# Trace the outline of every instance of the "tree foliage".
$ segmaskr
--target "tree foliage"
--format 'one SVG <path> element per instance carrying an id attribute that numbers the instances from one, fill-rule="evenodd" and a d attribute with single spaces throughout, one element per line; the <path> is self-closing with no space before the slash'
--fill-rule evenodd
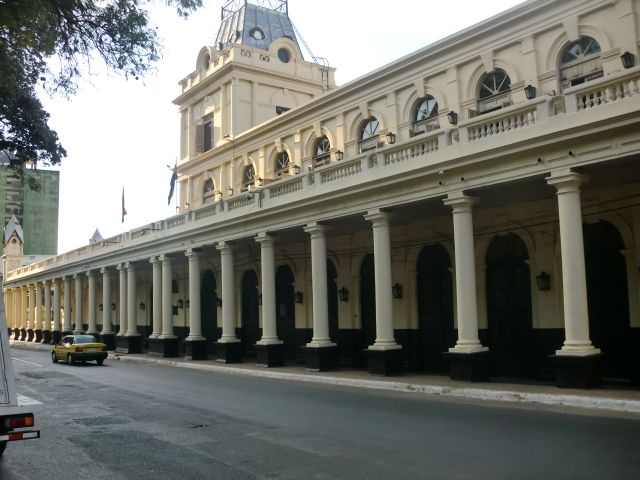
<path id="1" fill-rule="evenodd" d="M 152 72 L 154 63 L 160 58 L 160 45 L 157 32 L 149 22 L 147 7 L 151 4 L 161 2 L 175 8 L 179 16 L 186 17 L 202 5 L 202 0 L 0 0 L 0 151 L 12 152 L 13 165 L 19 166 L 30 160 L 50 165 L 59 164 L 66 154 L 56 132 L 48 127 L 49 115 L 37 97 L 36 88 L 40 83 L 49 94 L 73 95 L 77 90 L 78 81 L 87 71 L 87 66 L 99 59 L 111 70 L 130 78 L 137 78 Z"/>

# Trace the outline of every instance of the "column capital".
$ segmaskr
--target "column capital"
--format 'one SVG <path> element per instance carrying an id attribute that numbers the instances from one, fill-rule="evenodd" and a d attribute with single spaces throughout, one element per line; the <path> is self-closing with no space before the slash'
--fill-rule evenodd
<path id="1" fill-rule="evenodd" d="M 151 257 L 150 257 L 148 261 L 153 265 L 154 264 L 158 263 L 160 261 L 159 256 L 155 255 Z"/>
<path id="2" fill-rule="evenodd" d="M 121 263 L 117 265 L 116 268 L 119 272 L 126 271 L 126 263 Z"/>
<path id="3" fill-rule="evenodd" d="M 579 192 L 581 184 L 587 182 L 588 178 L 586 175 L 580 174 L 569 169 L 563 169 L 551 172 L 550 176 L 545 178 L 548 184 L 556 187 L 558 194 L 573 192 Z"/>
<path id="4" fill-rule="evenodd" d="M 163 263 L 170 263 L 172 256 L 171 254 L 161 254 L 158 258 L 159 261 Z"/>
<path id="5" fill-rule="evenodd" d="M 327 229 L 327 226 L 318 222 L 312 222 L 308 224 L 303 228 L 305 232 L 310 234 L 311 236 L 324 235 Z"/>
<path id="6" fill-rule="evenodd" d="M 258 234 L 255 238 L 256 242 L 260 243 L 262 245 L 273 245 L 275 241 L 275 237 L 271 235 L 267 232 L 263 232 Z"/>
<path id="7" fill-rule="evenodd" d="M 99 269 L 100 273 L 104 275 L 110 273 L 110 267 L 103 267 Z"/>
<path id="8" fill-rule="evenodd" d="M 198 258 L 200 254 L 203 251 L 199 248 L 190 248 L 185 251 L 185 256 L 190 259 L 190 258 L 195 257 L 193 258 Z"/>
<path id="9" fill-rule="evenodd" d="M 221 241 L 216 244 L 216 249 L 222 253 L 224 253 L 229 252 L 234 250 L 236 246 L 235 243 L 227 241 Z"/>
<path id="10" fill-rule="evenodd" d="M 385 212 L 379 209 L 374 209 L 369 211 L 364 215 L 364 219 L 368 221 L 372 222 L 374 227 L 378 225 L 384 224 L 388 224 L 391 217 L 391 215 L 389 212 Z"/>
<path id="11" fill-rule="evenodd" d="M 447 198 L 443 199 L 443 203 L 447 206 L 451 206 L 454 213 L 459 212 L 467 211 L 471 211 L 472 207 L 480 201 L 475 197 L 469 196 L 464 194 L 461 190 L 460 192 L 454 192 L 449 194 Z"/>
<path id="12" fill-rule="evenodd" d="M 93 270 L 87 270 L 86 272 L 86 276 L 90 278 L 94 277 L 95 273 L 95 271 Z"/>
<path id="13" fill-rule="evenodd" d="M 56 280 L 54 279 L 55 280 L 48 279 L 43 282 L 44 285 L 48 287 L 49 286 Z"/>

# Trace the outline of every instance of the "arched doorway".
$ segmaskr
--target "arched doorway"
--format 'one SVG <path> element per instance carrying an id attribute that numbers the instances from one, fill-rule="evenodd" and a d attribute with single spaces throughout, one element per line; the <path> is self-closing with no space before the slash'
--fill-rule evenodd
<path id="1" fill-rule="evenodd" d="M 294 276 L 289 266 L 284 265 L 279 267 L 276 272 L 276 311 L 277 333 L 278 337 L 284 344 L 284 353 L 286 361 L 295 362 L 298 350 L 298 346 L 296 341 L 295 320 Z"/>
<path id="2" fill-rule="evenodd" d="M 417 358 L 419 368 L 430 372 L 447 373 L 449 363 L 445 361 L 443 353 L 456 344 L 456 334 L 454 326 L 453 293 L 451 266 L 451 261 L 448 253 L 442 245 L 436 244 L 425 247 L 422 251 L 417 262 L 417 289 L 420 342 Z"/>
<path id="3" fill-rule="evenodd" d="M 203 336 L 206 338 L 207 351 L 208 355 L 213 353 L 213 342 L 218 338 L 217 323 L 217 304 L 216 283 L 215 276 L 212 270 L 206 270 L 203 275 L 201 282 L 201 323 Z"/>
<path id="4" fill-rule="evenodd" d="M 367 254 L 362 261 L 360 272 L 360 301 L 361 323 L 361 330 L 359 354 L 359 365 L 367 365 L 367 360 L 364 351 L 369 346 L 375 343 L 376 336 L 375 277 L 374 257 L 373 254 Z"/>
<path id="5" fill-rule="evenodd" d="M 338 298 L 337 275 L 337 270 L 332 261 L 327 259 L 327 289 L 328 309 L 329 331 L 329 336 L 334 343 L 337 343 L 338 339 L 339 322 L 338 317 Z"/>
<path id="6" fill-rule="evenodd" d="M 526 246 L 517 235 L 511 233 L 504 235 L 496 236 L 492 241 L 487 252 L 486 261 L 486 279 L 488 322 L 489 326 L 488 344 L 492 361 L 492 373 L 499 376 L 530 377 L 534 375 L 534 366 L 531 340 L 532 324 L 530 270 L 527 261 L 529 257 Z"/>
<path id="7" fill-rule="evenodd" d="M 631 356 L 630 333 L 626 263 L 621 251 L 625 248 L 622 237 L 616 227 L 605 221 L 583 224 L 584 237 L 590 337 L 594 346 L 601 349 L 603 353 L 603 377 L 611 379 L 631 379 L 633 360 Z"/>
<path id="8" fill-rule="evenodd" d="M 258 279 L 256 273 L 252 270 L 248 270 L 244 272 L 242 279 L 242 296 L 241 307 L 242 327 L 241 340 L 245 357 L 256 358 L 255 344 L 260 339 L 261 333 L 259 325 Z"/>

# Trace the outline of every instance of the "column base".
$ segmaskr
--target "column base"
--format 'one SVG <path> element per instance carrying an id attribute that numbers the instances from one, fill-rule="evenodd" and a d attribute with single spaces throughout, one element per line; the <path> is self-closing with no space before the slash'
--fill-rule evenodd
<path id="1" fill-rule="evenodd" d="M 485 382 L 489 381 L 489 351 L 486 350 L 482 351 L 468 353 L 446 352 L 443 354 L 445 358 L 449 363 L 450 378 L 454 380 L 476 382 Z"/>
<path id="2" fill-rule="evenodd" d="M 133 335 L 129 336 L 116 336 L 116 352 L 121 353 L 131 354 L 142 353 L 142 337 L 139 335 Z"/>
<path id="3" fill-rule="evenodd" d="M 30 342 L 33 341 L 33 340 L 35 336 L 35 331 L 32 329 L 28 329 L 27 332 L 27 336 L 26 340 Z"/>
<path id="4" fill-rule="evenodd" d="M 563 355 L 550 355 L 549 358 L 554 368 L 556 376 L 556 386 L 562 388 L 575 388 L 580 389 L 597 388 L 601 387 L 602 379 L 602 354 L 595 354 L 585 356 Z"/>
<path id="5" fill-rule="evenodd" d="M 27 339 L 28 334 L 27 330 L 23 328 L 23 329 L 20 330 L 20 336 L 19 340 L 24 341 Z"/>
<path id="6" fill-rule="evenodd" d="M 242 356 L 243 352 L 242 343 L 239 341 L 235 342 L 213 342 L 216 349 L 216 354 L 217 356 L 216 361 L 222 363 L 228 364 L 233 363 L 238 363 L 242 362 Z"/>
<path id="7" fill-rule="evenodd" d="M 336 370 L 338 367 L 338 363 L 337 346 L 333 345 L 334 346 L 320 347 L 310 347 L 308 346 L 302 347 L 305 357 L 305 365 L 307 370 L 320 372 L 321 371 L 327 371 Z"/>
<path id="8" fill-rule="evenodd" d="M 34 330 L 34 341 L 37 343 L 41 343 L 43 337 L 43 333 L 42 330 L 38 329 L 36 330 Z"/>
<path id="9" fill-rule="evenodd" d="M 255 344 L 255 346 L 257 357 L 257 365 L 265 367 L 278 367 L 284 365 L 284 344 L 280 343 L 274 344 L 258 344 Z"/>
<path id="10" fill-rule="evenodd" d="M 369 374 L 379 376 L 393 376 L 402 373 L 402 347 L 389 349 L 375 349 L 369 348 L 364 350 L 367 360 Z"/>
<path id="11" fill-rule="evenodd" d="M 50 330 L 45 330 L 43 331 L 42 332 L 42 336 L 41 343 L 45 344 L 49 344 L 51 343 L 52 333 Z"/>
<path id="12" fill-rule="evenodd" d="M 72 331 L 70 330 L 62 330 L 62 336 L 72 335 Z"/>
<path id="13" fill-rule="evenodd" d="M 51 344 L 55 344 L 59 343 L 62 337 L 62 332 L 60 331 L 53 331 L 52 334 Z"/>
<path id="14" fill-rule="evenodd" d="M 107 333 L 103 334 L 99 334 L 101 335 L 99 337 L 101 342 L 107 345 L 107 350 L 115 350 L 116 347 L 115 334 L 111 333 Z"/>
<path id="15" fill-rule="evenodd" d="M 8 327 L 8 332 L 7 330 L 8 338 L 10 338 L 13 332 L 13 329 L 10 327 Z"/>
<path id="16" fill-rule="evenodd" d="M 158 338 L 150 339 L 148 341 L 149 348 L 148 353 L 151 356 L 167 358 L 178 357 L 178 338 L 163 338 L 165 339 Z"/>
<path id="17" fill-rule="evenodd" d="M 19 328 L 14 328 L 13 331 L 13 340 L 18 340 L 20 339 L 21 331 Z"/>
<path id="18" fill-rule="evenodd" d="M 206 350 L 206 340 L 188 340 L 186 339 L 182 341 L 185 351 L 185 360 L 203 360 L 207 359 Z"/>

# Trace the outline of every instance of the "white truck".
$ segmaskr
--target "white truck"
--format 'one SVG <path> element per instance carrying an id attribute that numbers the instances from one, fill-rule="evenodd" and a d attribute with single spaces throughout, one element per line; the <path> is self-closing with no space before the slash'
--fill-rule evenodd
<path id="1" fill-rule="evenodd" d="M 41 403 L 17 393 L 15 388 L 14 373 L 8 339 L 8 330 L 5 312 L 4 297 L 0 288 L 0 456 L 3 454 L 8 442 L 31 439 L 40 437 L 40 431 L 32 429 L 35 420 L 34 411 Z"/>

